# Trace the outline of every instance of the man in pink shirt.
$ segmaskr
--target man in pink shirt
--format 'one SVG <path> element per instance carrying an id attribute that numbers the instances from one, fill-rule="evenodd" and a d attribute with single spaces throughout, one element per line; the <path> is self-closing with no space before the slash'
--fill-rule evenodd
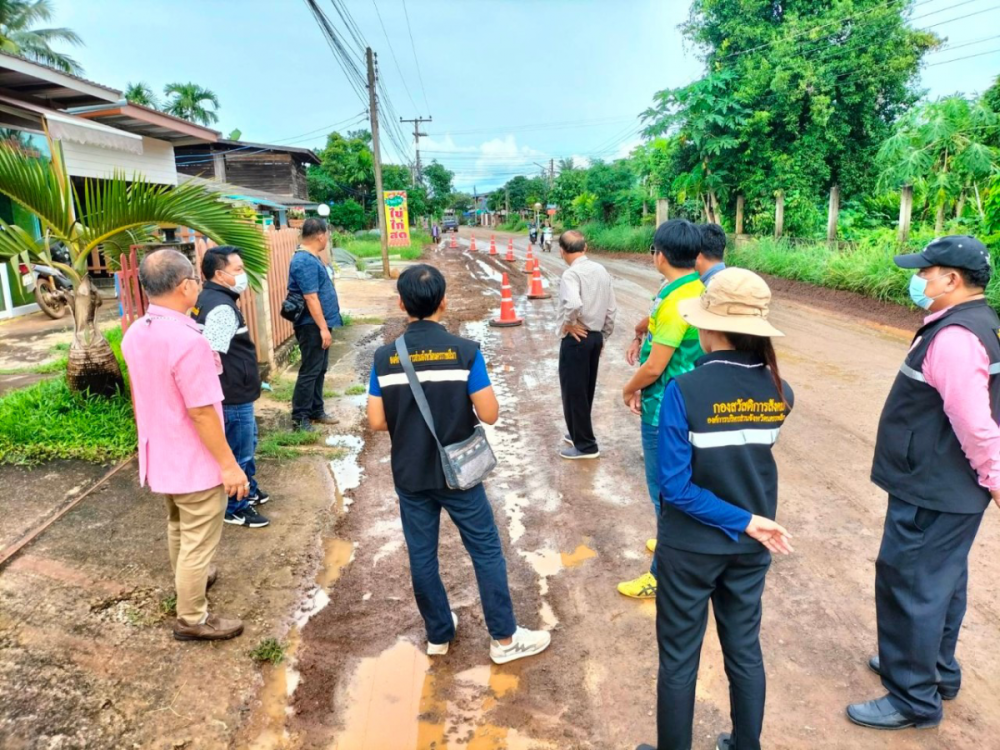
<path id="1" fill-rule="evenodd" d="M 869 667 L 881 676 L 887 696 L 847 707 L 848 717 L 857 724 L 879 729 L 923 728 L 937 726 L 943 717 L 942 701 L 955 698 L 961 686 L 961 670 L 954 653 L 966 608 L 967 558 L 990 498 L 1000 503 L 1000 321 L 983 294 L 992 274 L 988 249 L 971 236 L 947 236 L 930 243 L 921 253 L 895 257 L 897 266 L 919 270 L 910 280 L 910 296 L 917 305 L 929 311 L 894 382 L 880 419 L 871 480 L 890 494 L 882 543 L 876 566 L 876 600 L 879 654 L 869 660 Z"/>
<path id="2" fill-rule="evenodd" d="M 225 619 L 208 612 L 206 590 L 210 584 L 210 565 L 219 544 L 227 497 L 242 498 L 250 487 L 225 439 L 221 404 L 223 396 L 218 375 L 219 366 L 211 347 L 187 312 L 198 299 L 201 283 L 189 260 L 174 249 L 162 249 L 145 256 L 140 266 L 140 280 L 150 302 L 146 315 L 133 323 L 122 341 L 122 353 L 128 365 L 137 423 L 140 484 L 164 495 L 168 513 L 168 538 L 170 557 L 175 574 L 177 618 L 173 633 L 177 640 L 222 640 L 241 635 L 244 626 L 238 619 Z"/>

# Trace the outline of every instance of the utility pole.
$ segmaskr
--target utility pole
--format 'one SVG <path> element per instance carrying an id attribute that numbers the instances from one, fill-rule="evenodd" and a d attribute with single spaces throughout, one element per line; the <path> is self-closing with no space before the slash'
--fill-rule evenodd
<path id="1" fill-rule="evenodd" d="M 554 181 L 554 159 L 550 159 L 549 174 L 549 187 L 550 191 L 553 187 Z"/>
<path id="2" fill-rule="evenodd" d="M 412 119 L 404 119 L 400 117 L 400 123 L 414 123 L 414 129 L 413 133 L 414 139 L 416 156 L 413 177 L 413 181 L 415 185 L 422 180 L 422 173 L 419 146 L 419 137 L 427 137 L 427 133 L 420 132 L 419 127 L 422 122 L 432 122 L 432 117 L 425 118 L 419 117 Z"/>
<path id="3" fill-rule="evenodd" d="M 385 212 L 381 161 L 379 140 L 378 117 L 374 55 L 372 50 L 369 46 L 366 51 L 368 87 L 369 91 L 369 103 L 373 148 L 373 154 L 376 189 L 376 211 L 380 233 L 383 273 L 386 280 L 391 278 L 388 254 L 388 229 Z"/>

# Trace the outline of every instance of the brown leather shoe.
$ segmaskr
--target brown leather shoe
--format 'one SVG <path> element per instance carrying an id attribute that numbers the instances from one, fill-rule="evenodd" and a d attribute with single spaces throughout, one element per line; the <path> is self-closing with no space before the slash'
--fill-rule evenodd
<path id="1" fill-rule="evenodd" d="M 339 423 L 339 419 L 328 413 L 324 412 L 321 416 L 311 417 L 311 421 L 315 423 L 325 424 L 330 425 L 334 425 Z"/>
<path id="2" fill-rule="evenodd" d="M 218 578 L 218 569 L 214 564 L 209 567 L 207 580 L 206 587 L 206 591 L 212 587 L 216 582 Z"/>
<path id="3" fill-rule="evenodd" d="M 210 613 L 206 622 L 199 625 L 189 625 L 179 618 L 176 620 L 172 636 L 177 640 L 183 641 L 204 640 L 227 640 L 241 635 L 244 628 L 242 621 L 237 619 L 224 619 Z"/>

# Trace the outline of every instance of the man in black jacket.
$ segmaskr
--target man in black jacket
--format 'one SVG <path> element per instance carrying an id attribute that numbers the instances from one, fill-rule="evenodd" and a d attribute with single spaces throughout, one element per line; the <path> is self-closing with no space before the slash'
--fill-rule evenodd
<path id="1" fill-rule="evenodd" d="M 1000 501 L 1000 320 L 984 296 L 991 274 L 989 251 L 978 239 L 962 235 L 937 238 L 920 253 L 895 257 L 897 266 L 916 271 L 909 284 L 911 300 L 929 313 L 916 335 L 889 394 L 879 422 L 871 479 L 889 495 L 882 542 L 876 565 L 875 591 L 879 654 L 869 659 L 869 667 L 881 676 L 886 696 L 848 706 L 848 717 L 857 724 L 878 729 L 927 728 L 939 725 L 943 715 L 942 700 L 955 699 L 961 686 L 961 670 L 955 654 L 966 605 L 969 553 L 990 500 Z"/>
<path id="2" fill-rule="evenodd" d="M 266 527 L 270 522 L 255 507 L 268 502 L 269 496 L 259 488 L 256 481 L 254 456 L 257 444 L 257 428 L 254 412 L 254 402 L 260 397 L 261 385 L 255 345 L 251 338 L 244 318 L 236 303 L 247 287 L 248 281 L 239 249 L 230 245 L 210 248 L 202 259 L 202 272 L 205 284 L 192 313 L 212 348 L 221 358 L 220 379 L 224 396 L 223 409 L 226 438 L 240 467 L 246 475 L 250 485 L 246 498 L 229 497 L 224 519 L 226 523 L 254 528 Z"/>

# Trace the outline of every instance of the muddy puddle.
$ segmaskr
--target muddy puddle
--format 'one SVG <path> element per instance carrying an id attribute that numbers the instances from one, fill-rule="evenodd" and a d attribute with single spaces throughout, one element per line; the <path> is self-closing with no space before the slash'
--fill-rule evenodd
<path id="1" fill-rule="evenodd" d="M 444 666 L 439 667 L 415 645 L 402 637 L 393 646 L 377 656 L 361 660 L 347 690 L 350 706 L 345 716 L 343 729 L 328 750 L 444 750 L 449 747 L 469 750 L 546 750 L 555 746 L 526 737 L 515 729 L 490 723 L 485 716 L 518 690 L 520 678 L 512 669 L 484 664 L 454 675 Z"/>

